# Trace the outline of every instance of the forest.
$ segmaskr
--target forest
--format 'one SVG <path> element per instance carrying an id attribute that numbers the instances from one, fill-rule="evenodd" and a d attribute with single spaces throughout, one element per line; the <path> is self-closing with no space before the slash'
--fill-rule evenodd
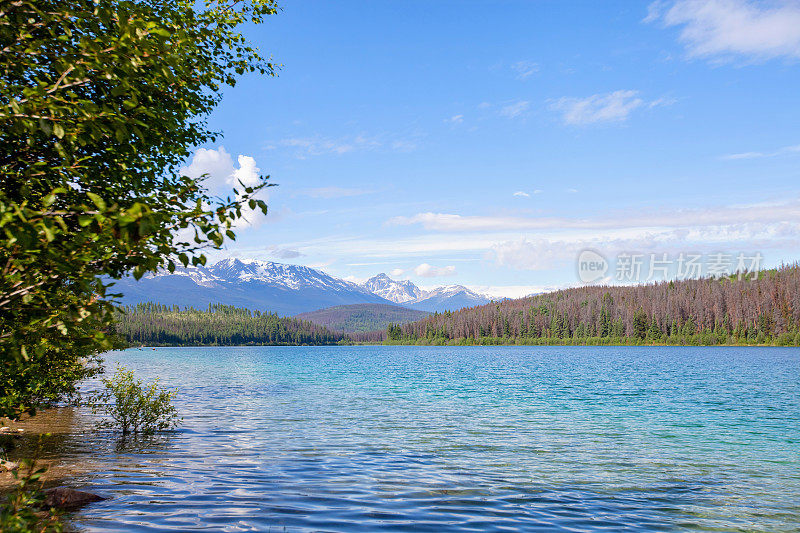
<path id="1" fill-rule="evenodd" d="M 562 290 L 515 300 L 507 300 L 453 312 L 437 313 L 413 323 L 390 325 L 386 331 L 353 336 L 356 341 L 383 341 L 393 343 L 439 344 L 670 344 L 693 345 L 746 344 L 800 346 L 800 265 L 794 264 L 759 273 L 758 279 L 731 277 L 664 282 L 635 286 L 589 286 Z"/>
<path id="2" fill-rule="evenodd" d="M 149 303 L 144 303 L 121 308 L 116 315 L 114 333 L 131 345 L 164 346 L 248 345 L 327 345 L 336 344 L 344 339 L 341 334 L 335 333 L 324 327 L 310 322 L 288 317 L 281 317 L 273 313 L 265 313 L 213 303 L 205 310 Z"/>
<path id="3" fill-rule="evenodd" d="M 296 318 L 322 325 L 332 330 L 345 333 L 378 331 L 385 329 L 391 324 L 401 324 L 421 319 L 430 314 L 429 312 L 405 308 L 397 305 L 377 304 L 353 304 L 331 307 L 316 311 L 298 314 Z"/>
<path id="4" fill-rule="evenodd" d="M 354 343 L 423 344 L 586 344 L 759 345 L 800 346 L 800 266 L 796 264 L 762 272 L 758 279 L 739 279 L 735 276 L 718 279 L 672 281 L 636 286 L 588 286 L 562 290 L 515 300 L 506 300 L 451 312 L 435 313 L 414 322 L 389 324 L 385 330 L 365 331 L 363 325 L 381 322 L 358 315 L 360 331 L 345 334 L 316 323 L 327 314 L 313 321 L 216 304 L 204 310 L 148 303 L 123 308 L 116 316 L 115 333 L 132 345 L 324 345 Z"/>

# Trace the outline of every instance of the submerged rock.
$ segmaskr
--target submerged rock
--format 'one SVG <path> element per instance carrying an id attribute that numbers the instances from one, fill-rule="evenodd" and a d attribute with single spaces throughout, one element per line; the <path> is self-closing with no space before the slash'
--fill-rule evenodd
<path id="1" fill-rule="evenodd" d="M 101 496 L 91 493 L 63 487 L 56 487 L 45 491 L 45 496 L 44 505 L 47 507 L 53 507 L 61 509 L 74 509 L 95 502 L 107 499 Z"/>

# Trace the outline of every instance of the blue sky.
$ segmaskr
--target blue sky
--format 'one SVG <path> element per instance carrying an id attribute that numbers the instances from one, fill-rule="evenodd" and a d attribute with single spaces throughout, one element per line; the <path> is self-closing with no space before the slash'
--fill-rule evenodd
<path id="1" fill-rule="evenodd" d="M 309 265 L 346 279 L 363 280 L 381 271 L 426 287 L 459 283 L 495 295 L 510 296 L 577 283 L 575 258 L 582 249 L 591 248 L 612 260 L 620 253 L 762 253 L 767 266 L 800 259 L 800 91 L 800 2 L 717 1 L 611 2 L 286 1 L 268 23 L 247 29 L 250 39 L 282 65 L 278 78 L 247 76 L 227 94 L 209 124 L 225 134 L 215 145 L 199 148 L 185 172 L 210 174 L 209 186 L 222 192 L 234 171 L 240 179 L 261 172 L 280 185 L 268 191 L 269 215 L 239 229 L 237 241 L 211 257 L 238 256 Z"/>

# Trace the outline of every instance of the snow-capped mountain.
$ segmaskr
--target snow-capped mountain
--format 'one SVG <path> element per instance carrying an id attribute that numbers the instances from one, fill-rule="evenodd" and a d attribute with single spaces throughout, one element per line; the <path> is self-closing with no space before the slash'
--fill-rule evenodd
<path id="1" fill-rule="evenodd" d="M 310 288 L 329 289 L 339 291 L 354 291 L 366 294 L 370 293 L 354 283 L 330 276 L 321 271 L 309 267 L 256 260 L 245 260 L 234 258 L 229 258 L 220 261 L 211 266 L 208 271 L 216 277 L 230 282 L 247 283 L 257 282 L 285 287 L 295 290 L 300 290 Z"/>
<path id="2" fill-rule="evenodd" d="M 489 298 L 458 285 L 442 287 L 429 291 L 422 290 L 410 281 L 397 281 L 384 274 L 379 274 L 361 285 L 333 277 L 319 270 L 303 266 L 248 259 L 228 258 L 211 265 L 178 269 L 173 273 L 165 272 L 147 276 L 138 282 L 130 278 L 119 280 L 111 291 L 125 294 L 121 301 L 126 304 L 148 302 L 205 308 L 214 302 L 257 310 L 275 312 L 281 315 L 292 315 L 336 306 L 367 303 L 398 304 L 408 308 L 432 312 L 458 309 L 488 303 Z"/>
<path id="3" fill-rule="evenodd" d="M 425 291 L 422 290 L 409 280 L 397 281 L 393 280 L 383 272 L 367 280 L 362 286 L 369 291 L 386 299 L 399 304 L 416 301 L 425 296 Z"/>
<path id="4" fill-rule="evenodd" d="M 491 299 L 484 295 L 475 292 L 460 285 L 447 286 L 439 287 L 430 291 L 426 291 L 425 297 L 417 301 L 407 305 L 415 309 L 436 312 L 457 310 L 466 307 L 472 307 L 489 303 Z"/>
<path id="5" fill-rule="evenodd" d="M 457 310 L 463 307 L 470 307 L 484 304 L 490 301 L 488 297 L 470 290 L 460 285 L 443 286 L 429 291 L 422 290 L 409 280 L 396 281 L 392 279 L 383 272 L 366 281 L 362 286 L 371 292 L 398 304 L 415 309 L 434 312 L 435 311 Z"/>
<path id="6" fill-rule="evenodd" d="M 256 260 L 229 258 L 207 267 L 194 267 L 148 276 L 137 282 L 128 277 L 117 282 L 112 291 L 124 293 L 123 303 L 155 302 L 170 305 L 189 306 L 204 308 L 214 302 L 257 310 L 275 312 L 281 315 L 292 315 L 338 305 L 346 305 L 360 303 L 390 303 L 386 300 L 356 284 L 331 276 L 313 268 Z"/>

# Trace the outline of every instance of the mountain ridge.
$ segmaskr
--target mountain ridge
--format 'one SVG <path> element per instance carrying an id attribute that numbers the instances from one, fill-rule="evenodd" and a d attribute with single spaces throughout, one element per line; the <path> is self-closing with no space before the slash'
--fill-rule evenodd
<path id="1" fill-rule="evenodd" d="M 398 305 L 411 309 L 430 312 L 453 310 L 489 302 L 488 298 L 459 285 L 441 287 L 425 292 L 409 280 L 395 281 L 382 272 L 361 285 L 332 276 L 311 267 L 254 259 L 226 258 L 210 265 L 175 269 L 174 273 L 162 272 L 147 275 L 138 282 L 129 277 L 117 280 L 111 292 L 122 292 L 121 304 L 132 305 L 149 302 L 186 307 L 205 308 L 215 303 L 278 313 L 286 317 L 336 306 L 359 304 L 379 304 Z"/>
<path id="2" fill-rule="evenodd" d="M 425 292 L 414 284 L 409 280 L 399 281 L 394 280 L 384 273 L 379 273 L 360 285 L 373 293 L 398 304 L 417 300 L 424 296 Z"/>
<path id="3" fill-rule="evenodd" d="M 146 276 L 138 282 L 129 277 L 118 280 L 111 292 L 123 292 L 122 303 L 128 305 L 149 302 L 186 307 L 205 308 L 212 304 L 222 304 L 262 311 L 274 312 L 286 316 L 333 306 L 357 303 L 392 303 L 351 282 L 330 276 L 322 271 L 308 267 L 257 260 L 247 260 L 228 258 L 210 265 L 178 269 L 173 273 L 162 272 Z"/>
<path id="4" fill-rule="evenodd" d="M 465 307 L 471 307 L 488 303 L 491 299 L 485 295 L 477 293 L 461 285 L 455 285 L 443 286 L 430 290 L 421 289 L 409 280 L 394 280 L 384 273 L 380 273 L 364 282 L 361 286 L 380 296 L 400 305 L 414 309 L 432 312 L 439 312 L 456 310 Z"/>

